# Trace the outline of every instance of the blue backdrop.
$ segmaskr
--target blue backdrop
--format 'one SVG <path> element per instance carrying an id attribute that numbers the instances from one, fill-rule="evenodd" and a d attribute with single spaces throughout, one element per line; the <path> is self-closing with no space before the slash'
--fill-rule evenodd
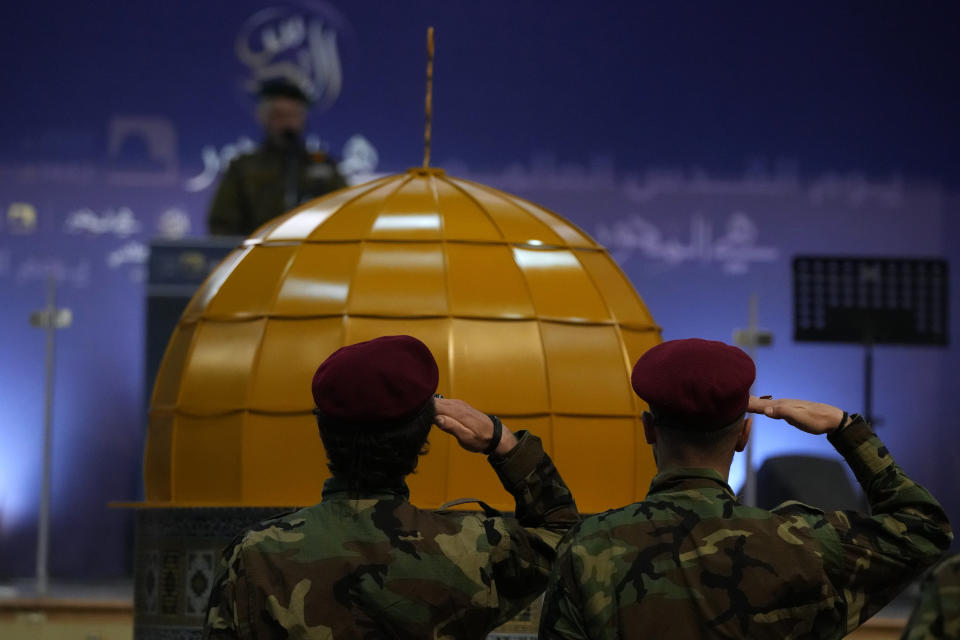
<path id="1" fill-rule="evenodd" d="M 727 340 L 747 322 L 748 296 L 759 295 L 761 324 L 775 333 L 775 345 L 758 351 L 758 390 L 776 395 L 808 396 L 859 410 L 862 396 L 862 350 L 855 346 L 798 344 L 792 341 L 790 259 L 803 253 L 958 257 L 960 101 L 954 86 L 960 51 L 952 30 L 960 15 L 955 3 L 693 3 L 333 2 L 255 2 L 251 0 L 158 3 L 100 2 L 93 7 L 62 1 L 5 7 L 1 81 L 5 96 L 0 124 L 0 488 L 0 578 L 31 574 L 40 479 L 44 337 L 27 323 L 29 312 L 44 305 L 44 279 L 57 277 L 61 304 L 73 310 L 74 325 L 59 333 L 55 391 L 53 575 L 65 577 L 110 577 L 129 572 L 130 514 L 106 509 L 107 501 L 139 498 L 143 434 L 144 268 L 149 238 L 203 235 L 205 210 L 220 171 L 232 155 L 259 140 L 248 90 L 257 77 L 284 71 L 310 83 L 321 102 L 311 121 L 311 143 L 333 151 L 354 181 L 419 164 L 422 153 L 425 26 L 437 26 L 433 165 L 532 199 L 567 216 L 609 247 L 665 329 L 665 338 L 696 336 Z M 960 353 L 953 347 L 877 348 L 875 412 L 884 420 L 878 429 L 900 462 L 943 500 L 957 521 L 960 513 L 951 466 L 960 455 L 960 442 L 950 425 L 953 398 L 960 394 Z M 761 420 L 755 438 L 758 458 L 785 451 L 831 453 L 826 442 Z M 950 308 L 954 338 L 960 308 Z"/>

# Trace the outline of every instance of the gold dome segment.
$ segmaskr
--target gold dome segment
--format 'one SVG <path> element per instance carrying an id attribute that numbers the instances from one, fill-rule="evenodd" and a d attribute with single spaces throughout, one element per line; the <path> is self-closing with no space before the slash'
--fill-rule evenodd
<path id="1" fill-rule="evenodd" d="M 263 226 L 214 270 L 188 305 L 167 347 L 152 396 L 145 462 L 146 499 L 157 506 L 225 505 L 236 506 L 306 505 L 316 503 L 329 472 L 312 413 L 311 378 L 318 364 L 338 347 L 383 335 L 408 333 L 428 344 L 440 367 L 439 392 L 500 416 L 513 429 L 528 429 L 541 437 L 584 512 L 600 511 L 641 499 L 656 469 L 638 423 L 642 406 L 628 383 L 632 362 L 660 340 L 660 332 L 639 296 L 603 247 L 562 217 L 520 198 L 473 182 L 449 177 L 440 169 L 418 168 L 321 197 Z M 414 503 L 430 508 L 462 496 L 476 496 L 501 508 L 512 509 L 512 502 L 480 455 L 464 453 L 452 438 L 435 431 L 430 438 L 430 452 L 408 480 Z"/>

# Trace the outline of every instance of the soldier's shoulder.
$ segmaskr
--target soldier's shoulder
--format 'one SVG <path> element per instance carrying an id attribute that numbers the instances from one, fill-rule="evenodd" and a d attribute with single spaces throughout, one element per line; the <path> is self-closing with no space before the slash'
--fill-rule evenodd
<path id="1" fill-rule="evenodd" d="M 664 525 L 678 519 L 714 520 L 720 518 L 727 522 L 769 520 L 778 520 L 784 517 L 774 512 L 742 506 L 732 501 L 711 500 L 696 493 L 697 499 L 691 499 L 687 496 L 658 496 L 585 517 L 575 530 L 577 536 L 610 535 L 615 538 L 629 531 L 638 532 L 649 529 L 657 523 Z M 796 512 L 814 510 L 806 505 L 794 503 L 791 509 Z M 616 530 L 617 534 L 611 534 Z"/>
<path id="2" fill-rule="evenodd" d="M 820 508 L 809 504 L 794 500 L 787 500 L 777 505 L 768 511 L 753 507 L 743 507 L 753 512 L 766 513 L 769 518 L 790 518 L 794 516 L 800 516 L 824 518 L 827 512 Z"/>
<path id="3" fill-rule="evenodd" d="M 614 528 L 635 522 L 642 511 L 643 502 L 638 502 L 588 516 L 575 526 L 570 535 L 575 536 L 590 536 L 598 534 L 604 534 Z"/>
<path id="4" fill-rule="evenodd" d="M 247 528 L 237 536 L 234 545 L 246 548 L 260 545 L 266 542 L 275 542 L 294 541 L 302 537 L 300 530 L 306 526 L 310 518 L 310 511 L 313 507 L 293 510 L 277 514 L 261 521 Z"/>

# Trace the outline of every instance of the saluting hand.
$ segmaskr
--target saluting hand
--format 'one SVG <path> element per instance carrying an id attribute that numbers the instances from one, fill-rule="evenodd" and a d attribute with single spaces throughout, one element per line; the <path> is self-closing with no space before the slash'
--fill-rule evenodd
<path id="1" fill-rule="evenodd" d="M 775 419 L 782 419 L 797 428 L 808 433 L 820 435 L 831 432 L 837 429 L 844 416 L 844 411 L 836 407 L 822 403 L 795 399 L 773 399 L 750 396 L 747 411 L 753 413 L 762 414 Z"/>
<path id="2" fill-rule="evenodd" d="M 490 417 L 462 400 L 445 398 L 435 400 L 436 413 L 435 424 L 443 431 L 455 437 L 462 448 L 471 452 L 483 452 L 491 443 L 494 430 L 494 426 Z M 516 437 L 508 427 L 504 425 L 500 442 L 491 455 L 498 456 L 504 455 L 516 446 L 518 441 Z"/>

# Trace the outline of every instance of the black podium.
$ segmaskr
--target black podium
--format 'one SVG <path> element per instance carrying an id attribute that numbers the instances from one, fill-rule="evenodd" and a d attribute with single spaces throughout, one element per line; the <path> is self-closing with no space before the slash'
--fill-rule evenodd
<path id="1" fill-rule="evenodd" d="M 232 236 L 215 236 L 200 238 L 190 238 L 172 241 L 166 240 L 156 240 L 151 243 L 148 267 L 148 278 L 146 290 L 145 355 L 145 402 L 149 405 L 156 375 L 169 340 L 184 310 L 192 297 L 207 276 L 245 238 Z"/>
<path id="2" fill-rule="evenodd" d="M 946 346 L 949 342 L 948 303 L 948 262 L 942 259 L 817 256 L 796 256 L 793 261 L 794 315 L 795 341 L 855 343 L 863 345 L 865 351 L 864 368 L 864 415 L 868 420 L 872 418 L 872 389 L 873 347 L 877 344 L 922 345 Z"/>

